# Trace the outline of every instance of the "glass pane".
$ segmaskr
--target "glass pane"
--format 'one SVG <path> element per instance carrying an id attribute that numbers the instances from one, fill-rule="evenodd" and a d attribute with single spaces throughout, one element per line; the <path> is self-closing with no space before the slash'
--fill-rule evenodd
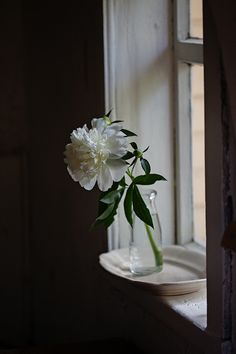
<path id="1" fill-rule="evenodd" d="M 192 128 L 192 169 L 193 213 L 193 220 L 194 240 L 202 244 L 205 244 L 206 236 L 205 207 L 205 142 L 204 135 L 205 137 L 204 126 L 204 82 L 203 65 L 192 65 L 191 70 L 191 106 Z"/>
<path id="2" fill-rule="evenodd" d="M 195 38 L 203 38 L 203 32 L 202 5 L 202 1 L 200 0 L 190 0 L 190 9 L 189 7 L 190 15 L 190 37 Z"/>

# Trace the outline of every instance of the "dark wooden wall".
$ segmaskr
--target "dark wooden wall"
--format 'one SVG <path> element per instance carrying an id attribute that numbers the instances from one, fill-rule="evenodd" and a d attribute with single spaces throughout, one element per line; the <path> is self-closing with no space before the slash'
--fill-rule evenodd
<path id="1" fill-rule="evenodd" d="M 102 335 L 102 288 L 97 261 L 98 254 L 106 249 L 106 239 L 104 230 L 98 229 L 89 233 L 89 228 L 96 215 L 98 192 L 85 192 L 69 177 L 63 159 L 64 146 L 69 140 L 70 131 L 91 119 L 104 113 L 102 1 L 64 1 L 60 2 L 48 1 L 27 1 L 1 0 L 0 5 L 0 217 L 0 346 L 11 346 L 29 343 L 55 341 L 74 341 Z"/>

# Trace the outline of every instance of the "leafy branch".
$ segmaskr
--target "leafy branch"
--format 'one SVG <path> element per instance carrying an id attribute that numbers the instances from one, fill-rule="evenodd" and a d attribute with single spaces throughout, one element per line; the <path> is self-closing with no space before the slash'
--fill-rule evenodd
<path id="1" fill-rule="evenodd" d="M 133 150 L 127 152 L 125 156 L 122 159 L 126 161 L 131 159 L 131 162 L 127 163 L 129 165 L 125 174 L 129 177 L 129 183 L 128 185 L 125 176 L 121 180 L 120 182 L 114 182 L 111 188 L 107 191 L 102 193 L 99 202 L 99 209 L 98 216 L 95 221 L 94 225 L 103 224 L 106 228 L 110 226 L 114 220 L 118 207 L 124 194 L 125 195 L 123 204 L 126 218 L 131 227 L 133 227 L 133 212 L 149 227 L 153 227 L 152 217 L 142 197 L 138 185 L 151 185 L 158 181 L 166 181 L 166 179 L 160 174 L 151 173 L 151 167 L 149 162 L 143 156 L 149 147 L 144 150 L 139 150 L 137 145 L 134 141 L 129 144 Z M 145 174 L 134 177 L 134 171 L 136 166 L 139 161 L 141 167 Z M 136 136 L 136 134 L 126 129 L 122 129 L 123 134 L 128 137 L 132 136 Z"/>

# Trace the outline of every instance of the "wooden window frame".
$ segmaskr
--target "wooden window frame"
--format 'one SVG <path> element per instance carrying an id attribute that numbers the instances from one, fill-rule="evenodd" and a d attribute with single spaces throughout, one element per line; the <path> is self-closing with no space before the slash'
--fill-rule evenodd
<path id="1" fill-rule="evenodd" d="M 192 193 L 192 176 L 191 153 L 191 148 L 192 144 L 191 139 L 191 91 L 190 64 L 203 64 L 203 40 L 199 39 L 193 39 L 189 38 L 189 0 L 175 0 L 173 9 L 174 25 L 174 60 L 175 82 L 175 124 L 176 146 L 176 203 L 177 243 L 184 245 L 194 241 L 193 232 L 193 216 Z"/>

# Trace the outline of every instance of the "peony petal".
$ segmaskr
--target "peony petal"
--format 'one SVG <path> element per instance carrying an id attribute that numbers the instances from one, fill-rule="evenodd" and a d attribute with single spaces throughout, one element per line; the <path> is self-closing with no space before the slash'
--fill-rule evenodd
<path id="1" fill-rule="evenodd" d="M 125 134 L 121 132 L 120 132 L 122 128 L 122 124 L 117 123 L 113 123 L 113 124 L 107 126 L 106 131 L 106 132 L 108 135 L 109 136 L 116 134 L 120 134 L 120 136 L 125 136 Z"/>
<path id="2" fill-rule="evenodd" d="M 125 174 L 126 170 L 127 170 L 128 166 L 125 161 L 121 160 L 122 159 L 117 160 L 113 160 L 109 159 L 108 161 L 107 159 L 107 165 L 110 170 L 111 175 L 113 180 L 116 182 L 120 181 Z"/>
<path id="3" fill-rule="evenodd" d="M 92 118 L 91 125 L 93 129 L 97 129 L 100 133 L 103 133 L 104 129 L 108 126 L 107 125 L 104 119 L 102 118 L 94 118 L 93 120 Z"/>
<path id="4" fill-rule="evenodd" d="M 99 171 L 97 178 L 97 180 L 98 186 L 101 191 L 106 191 L 112 186 L 113 182 L 111 174 L 108 167 L 104 164 L 102 164 Z"/>
<path id="5" fill-rule="evenodd" d="M 66 149 L 64 153 L 65 157 L 64 161 L 68 164 L 68 167 L 73 174 L 73 171 L 78 169 L 79 167 L 78 159 L 73 146 L 72 144 L 68 144 L 67 146 L 66 144 Z"/>
<path id="6" fill-rule="evenodd" d="M 89 179 L 89 178 L 86 179 L 86 183 L 84 180 L 83 183 L 79 181 L 80 185 L 86 189 L 86 190 L 90 190 L 93 189 L 93 188 L 95 185 L 97 179 L 95 175 L 94 177 Z"/>
<path id="7" fill-rule="evenodd" d="M 76 182 L 80 181 L 79 180 L 78 176 L 75 172 L 71 170 L 69 166 L 68 165 L 67 170 L 72 179 Z"/>
<path id="8" fill-rule="evenodd" d="M 127 152 L 128 148 L 128 141 L 126 138 L 122 137 L 123 138 L 117 138 L 116 136 L 114 137 L 110 137 L 107 141 L 107 147 L 109 150 L 110 154 L 120 157 L 124 156 Z"/>

